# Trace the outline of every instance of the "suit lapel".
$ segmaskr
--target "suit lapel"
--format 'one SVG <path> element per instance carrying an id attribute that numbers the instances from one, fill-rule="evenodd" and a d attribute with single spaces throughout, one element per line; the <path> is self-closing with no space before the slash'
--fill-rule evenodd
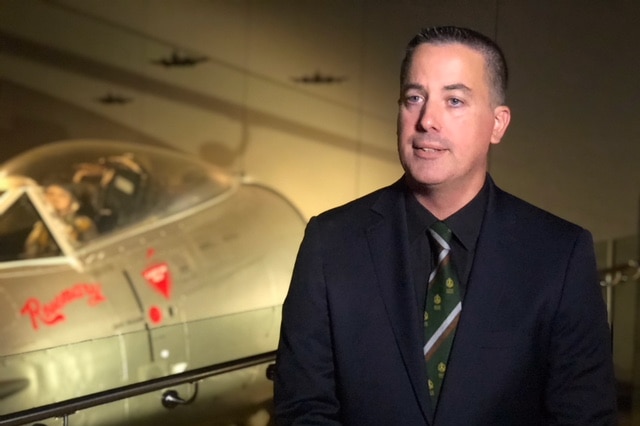
<path id="1" fill-rule="evenodd" d="M 433 412 L 426 386 L 426 368 L 422 355 L 422 314 L 418 312 L 414 286 L 410 277 L 407 260 L 409 256 L 405 203 L 402 184 L 398 182 L 381 195 L 372 208 L 375 215 L 372 225 L 366 230 L 370 250 L 378 281 L 377 283 L 400 351 L 417 399 L 427 423 L 431 423 Z"/>
<path id="2" fill-rule="evenodd" d="M 502 200 L 502 192 L 490 179 L 490 195 L 479 238 L 462 306 L 462 311 L 448 365 L 442 392 L 440 396 L 436 417 L 437 423 L 448 424 L 448 414 L 465 409 L 465 404 L 474 400 L 473 394 L 474 390 L 467 385 L 466 380 L 469 375 L 468 369 L 482 368 L 474 361 L 478 331 L 503 327 L 496 318 L 505 288 L 516 264 L 513 260 L 513 247 L 517 247 L 513 230 L 515 223 L 514 216 Z"/>
<path id="3" fill-rule="evenodd" d="M 463 310 L 467 313 L 465 321 L 461 316 L 459 328 L 468 328 L 479 325 L 477 320 L 481 318 L 493 319 L 497 310 L 496 304 L 501 303 L 500 297 L 503 293 L 509 277 L 514 275 L 509 271 L 518 263 L 513 261 L 515 255 L 514 247 L 518 247 L 514 231 L 515 219 L 512 212 L 507 208 L 502 200 L 502 192 L 490 179 L 490 192 L 487 209 L 484 216 L 471 271 L 467 285 L 467 293 L 463 302 Z"/>

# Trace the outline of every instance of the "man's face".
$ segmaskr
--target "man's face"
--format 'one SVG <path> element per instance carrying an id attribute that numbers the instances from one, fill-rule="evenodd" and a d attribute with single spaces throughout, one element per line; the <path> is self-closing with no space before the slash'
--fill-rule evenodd
<path id="1" fill-rule="evenodd" d="M 508 108 L 504 106 L 493 107 L 491 93 L 483 55 L 477 51 L 458 43 L 436 45 L 427 43 L 416 47 L 401 93 L 398 116 L 398 148 L 400 160 L 414 190 L 449 189 L 456 191 L 479 191 L 485 179 L 489 146 L 499 142 L 508 124 L 510 115 Z"/>
<path id="2" fill-rule="evenodd" d="M 60 186 L 56 185 L 51 185 L 46 188 L 45 195 L 50 204 L 51 204 L 57 213 L 61 214 L 65 214 L 71 211 L 71 208 L 73 201 L 72 195 L 64 188 Z"/>

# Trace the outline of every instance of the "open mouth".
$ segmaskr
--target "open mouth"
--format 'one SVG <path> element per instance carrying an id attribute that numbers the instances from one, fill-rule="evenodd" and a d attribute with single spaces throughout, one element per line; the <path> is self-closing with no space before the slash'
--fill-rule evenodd
<path id="1" fill-rule="evenodd" d="M 418 148 L 416 149 L 420 150 L 424 152 L 427 152 L 432 153 L 445 151 L 445 149 L 427 148 Z"/>

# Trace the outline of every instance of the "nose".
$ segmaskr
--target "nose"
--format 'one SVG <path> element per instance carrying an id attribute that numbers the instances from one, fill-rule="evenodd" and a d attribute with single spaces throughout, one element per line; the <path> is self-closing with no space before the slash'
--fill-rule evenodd
<path id="1" fill-rule="evenodd" d="M 436 106 L 431 102 L 426 101 L 423 105 L 418 123 L 422 131 L 430 132 L 439 131 L 440 127 L 440 123 L 439 112 Z"/>

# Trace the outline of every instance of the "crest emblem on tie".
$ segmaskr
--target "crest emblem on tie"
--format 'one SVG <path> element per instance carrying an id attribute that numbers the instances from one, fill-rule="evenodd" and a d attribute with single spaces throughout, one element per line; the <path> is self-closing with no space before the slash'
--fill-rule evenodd
<path id="1" fill-rule="evenodd" d="M 447 278 L 445 285 L 446 286 L 446 290 L 445 290 L 447 294 L 453 294 L 454 292 L 454 284 L 455 286 L 453 279 L 449 278 Z"/>

